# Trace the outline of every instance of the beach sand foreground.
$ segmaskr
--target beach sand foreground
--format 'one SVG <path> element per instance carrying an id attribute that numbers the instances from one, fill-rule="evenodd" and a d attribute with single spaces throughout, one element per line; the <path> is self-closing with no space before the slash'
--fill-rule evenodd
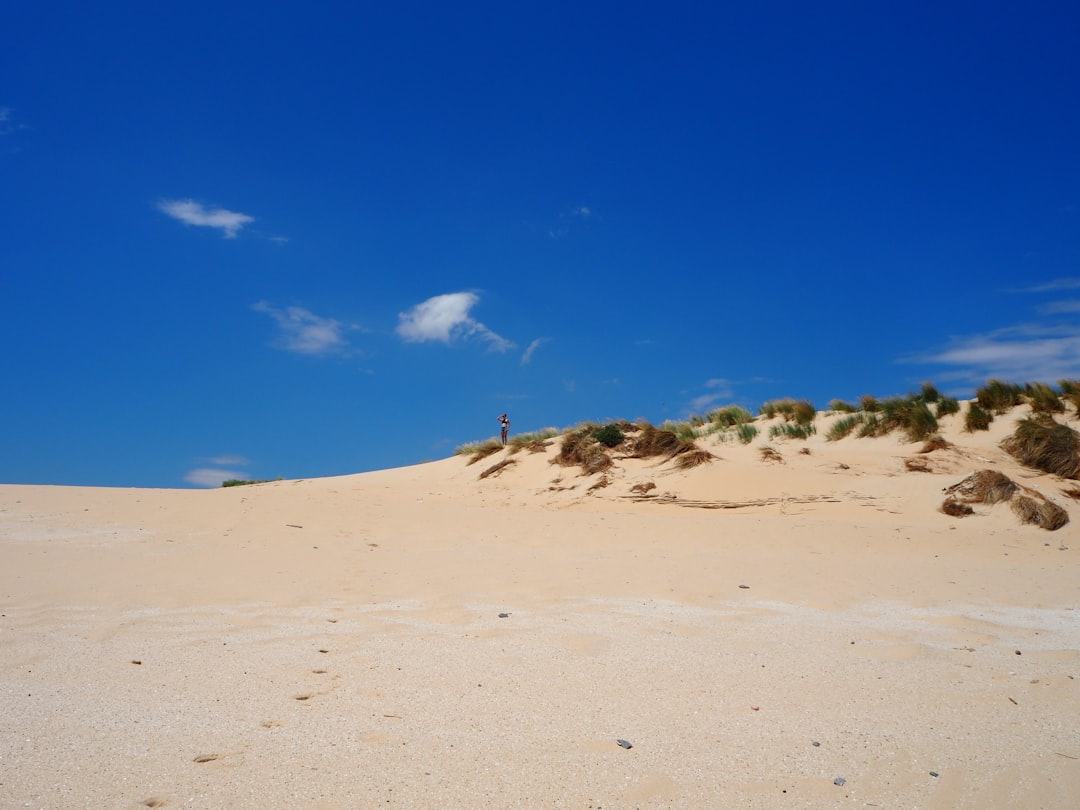
<path id="1" fill-rule="evenodd" d="M 983 506 L 963 520 L 941 514 L 942 489 L 980 468 L 998 469 L 1078 515 L 1064 481 L 1020 467 L 997 447 L 1005 426 L 974 436 L 946 426 L 953 447 L 926 455 L 926 471 L 910 471 L 918 447 L 892 438 L 774 443 L 784 460 L 766 463 L 756 448 L 703 443 L 718 459 L 687 471 L 638 459 L 618 459 L 606 485 L 550 463 L 556 450 L 521 454 L 497 476 L 478 477 L 508 451 L 470 466 L 464 456 L 385 472 L 204 491 L 0 485 L 0 806 L 52 808 L 239 807 L 282 808 L 437 807 L 608 808 L 713 807 L 1068 808 L 1080 797 L 1080 539 L 1075 522 L 1053 532 L 1021 524 L 1006 505 Z M 633 497 L 633 485 L 653 482 L 648 498 Z"/>

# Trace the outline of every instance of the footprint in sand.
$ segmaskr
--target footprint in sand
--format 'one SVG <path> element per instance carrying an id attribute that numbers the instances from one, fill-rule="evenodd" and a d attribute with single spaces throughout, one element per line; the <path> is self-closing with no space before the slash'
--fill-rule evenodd
<path id="1" fill-rule="evenodd" d="M 141 805 L 150 808 L 158 808 L 167 806 L 169 802 L 168 798 L 158 797 L 150 797 L 140 802 Z"/>
<path id="2" fill-rule="evenodd" d="M 194 757 L 193 762 L 198 763 L 206 763 L 215 761 L 221 758 L 224 755 L 217 753 L 213 753 L 209 754 L 204 754 Z"/>

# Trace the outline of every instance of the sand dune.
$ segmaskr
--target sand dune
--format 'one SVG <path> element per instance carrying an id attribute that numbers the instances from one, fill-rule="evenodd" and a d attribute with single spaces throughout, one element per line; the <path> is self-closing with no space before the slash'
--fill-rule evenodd
<path id="1" fill-rule="evenodd" d="M 925 454 L 897 437 L 824 441 L 831 415 L 819 415 L 818 435 L 804 441 L 771 441 L 782 460 L 762 461 L 760 445 L 699 443 L 717 459 L 684 472 L 653 460 L 619 458 L 605 480 L 551 464 L 557 448 L 519 453 L 498 474 L 480 474 L 510 456 L 506 450 L 470 466 L 464 457 L 378 473 L 203 491 L 0 486 L 0 807 L 418 807 L 925 807 L 1073 807 L 1080 792 L 1080 551 L 1069 482 L 1022 467 L 997 446 L 1024 408 L 979 434 L 963 434 L 958 416 L 942 421 L 950 447 Z M 1020 522 L 1006 504 L 977 505 L 969 518 L 942 514 L 942 489 L 981 469 L 995 469 L 1066 508 L 1075 521 L 1053 533 Z"/>

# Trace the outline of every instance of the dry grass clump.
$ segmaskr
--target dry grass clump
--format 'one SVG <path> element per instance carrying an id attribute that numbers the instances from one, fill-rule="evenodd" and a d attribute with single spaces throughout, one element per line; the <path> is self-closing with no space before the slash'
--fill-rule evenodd
<path id="1" fill-rule="evenodd" d="M 484 470 L 480 475 L 479 478 L 484 479 L 491 476 L 497 476 L 508 467 L 518 463 L 515 459 L 509 458 L 498 462 Z"/>
<path id="2" fill-rule="evenodd" d="M 909 458 L 904 461 L 906 469 L 911 472 L 932 472 L 929 462 L 927 460 L 920 458 Z"/>
<path id="3" fill-rule="evenodd" d="M 574 431 L 564 434 L 561 448 L 559 453 L 552 462 L 564 466 L 580 466 L 584 475 L 589 475 L 609 469 L 614 464 L 605 448 L 594 436 L 595 426 L 588 425 Z"/>
<path id="4" fill-rule="evenodd" d="M 859 407 L 840 399 L 834 399 L 829 402 L 829 410 L 836 412 L 851 414 L 859 411 Z"/>
<path id="5" fill-rule="evenodd" d="M 772 447 L 768 446 L 764 446 L 759 449 L 759 453 L 762 461 L 778 463 L 784 463 L 782 455 Z"/>
<path id="6" fill-rule="evenodd" d="M 947 499 L 942 503 L 941 510 L 944 514 L 955 517 L 964 517 L 974 514 L 973 508 L 968 504 L 950 499 Z"/>
<path id="7" fill-rule="evenodd" d="M 555 428 L 546 428 L 539 431 L 516 435 L 508 440 L 508 447 L 511 454 L 515 454 L 524 450 L 533 453 L 542 452 L 552 444 L 551 439 L 559 434 Z"/>
<path id="8" fill-rule="evenodd" d="M 474 442 L 460 446 L 456 451 L 456 455 L 470 455 L 471 457 L 466 464 L 471 465 L 503 449 L 503 446 L 499 440 L 495 439 L 490 439 L 480 442 Z"/>
<path id="9" fill-rule="evenodd" d="M 1062 494 L 1066 496 L 1075 500 L 1080 500 L 1080 488 L 1072 487 L 1073 488 L 1063 489 Z"/>
<path id="10" fill-rule="evenodd" d="M 1069 523 L 1068 513 L 1061 507 L 1047 500 L 1022 495 L 1012 500 L 1010 507 L 1023 523 L 1036 525 L 1046 530 L 1053 531 Z"/>
<path id="11" fill-rule="evenodd" d="M 656 488 L 656 484 L 651 481 L 640 483 L 632 486 L 630 490 L 633 493 L 644 495 Z"/>
<path id="12" fill-rule="evenodd" d="M 1062 379 L 1057 382 L 1062 392 L 1063 398 L 1072 405 L 1076 412 L 1076 416 L 1080 418 L 1080 380 L 1068 379 Z"/>
<path id="13" fill-rule="evenodd" d="M 1000 444 L 1003 449 L 1022 463 L 1033 468 L 1069 479 L 1080 479 L 1080 433 L 1046 415 L 1039 415 L 1021 420 L 1013 434 Z"/>
<path id="14" fill-rule="evenodd" d="M 927 454 L 936 451 L 954 446 L 940 435 L 935 434 L 929 437 L 918 452 L 921 454 Z"/>
<path id="15" fill-rule="evenodd" d="M 711 462 L 715 457 L 706 450 L 695 447 L 687 451 L 679 453 L 675 458 L 675 465 L 678 469 L 683 470 L 690 469 Z"/>
<path id="16" fill-rule="evenodd" d="M 944 489 L 951 499 L 964 503 L 979 503 L 992 504 L 1008 500 L 1017 492 L 1018 486 L 1004 474 L 994 470 L 987 469 L 975 472 L 960 482 Z"/>
<path id="17" fill-rule="evenodd" d="M 1012 510 L 1023 523 L 1036 525 L 1051 532 L 1069 523 L 1069 516 L 1066 510 L 1050 501 L 1040 493 L 1021 487 L 1003 474 L 994 470 L 981 470 L 945 490 L 947 496 L 941 506 L 941 511 L 951 516 L 966 516 L 974 513 L 969 504 L 976 503 L 993 504 L 1008 501 Z"/>

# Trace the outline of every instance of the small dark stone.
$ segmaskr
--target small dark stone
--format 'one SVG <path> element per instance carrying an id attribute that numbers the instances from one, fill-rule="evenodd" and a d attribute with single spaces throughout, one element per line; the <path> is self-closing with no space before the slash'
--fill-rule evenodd
<path id="1" fill-rule="evenodd" d="M 929 772 L 929 774 L 935 778 L 939 777 L 939 773 L 934 771 Z"/>
<path id="2" fill-rule="evenodd" d="M 508 618 L 510 614 L 505 612 L 503 613 L 499 613 L 498 616 L 500 618 Z"/>
<path id="3" fill-rule="evenodd" d="M 634 746 L 628 741 L 623 739 L 617 739 L 617 744 L 621 747 L 625 749 L 630 749 Z"/>
<path id="4" fill-rule="evenodd" d="M 751 587 L 748 585 L 744 584 L 740 584 L 738 587 L 741 589 L 748 589 Z"/>
<path id="5" fill-rule="evenodd" d="M 1021 651 L 1019 650 L 1015 650 L 1015 655 L 1022 655 Z"/>
<path id="6" fill-rule="evenodd" d="M 815 747 L 820 747 L 821 743 L 817 741 L 813 741 L 812 744 Z"/>
<path id="7" fill-rule="evenodd" d="M 842 777 L 836 777 L 838 778 L 834 779 L 834 784 L 838 786 L 842 786 L 846 783 L 846 779 Z"/>

